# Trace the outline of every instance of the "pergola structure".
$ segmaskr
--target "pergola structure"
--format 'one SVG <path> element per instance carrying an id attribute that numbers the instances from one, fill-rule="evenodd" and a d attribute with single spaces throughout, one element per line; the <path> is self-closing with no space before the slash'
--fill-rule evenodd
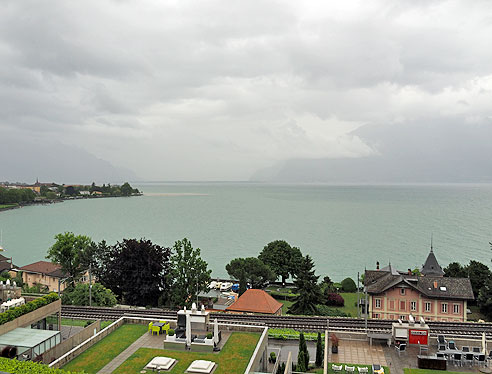
<path id="1" fill-rule="evenodd" d="M 17 358 L 20 360 L 33 360 L 46 351 L 54 347 L 61 342 L 61 332 L 57 331 L 23 328 L 17 328 L 0 336 L 0 350 L 1 350 L 8 346 L 17 347 Z"/>

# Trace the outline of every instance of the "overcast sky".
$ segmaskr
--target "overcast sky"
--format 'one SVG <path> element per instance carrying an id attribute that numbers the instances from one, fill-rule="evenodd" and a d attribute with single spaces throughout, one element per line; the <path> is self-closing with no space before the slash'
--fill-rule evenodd
<path id="1" fill-rule="evenodd" d="M 14 154 L 20 142 L 59 143 L 84 150 L 119 167 L 130 169 L 144 180 L 246 180 L 258 169 L 290 158 L 359 157 L 377 153 L 377 147 L 349 133 L 363 125 L 415 123 L 430 118 L 441 125 L 449 120 L 462 122 L 464 126 L 490 126 L 492 117 L 492 1 L 395 1 L 243 1 L 103 1 L 49 1 L 5 0 L 0 3 L 0 136 L 10 140 L 7 145 Z"/>

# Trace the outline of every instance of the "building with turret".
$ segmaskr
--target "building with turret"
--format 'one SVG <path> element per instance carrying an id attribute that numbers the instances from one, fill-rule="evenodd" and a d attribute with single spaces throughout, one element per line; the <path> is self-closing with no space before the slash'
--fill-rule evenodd
<path id="1" fill-rule="evenodd" d="M 456 321 L 462 322 L 467 320 L 467 302 L 474 299 L 471 284 L 469 278 L 456 278 L 444 277 L 444 272 L 439 264 L 431 246 L 430 252 L 420 271 L 420 274 L 415 274 L 409 270 L 405 272 L 396 270 L 391 264 L 382 269 L 370 270 L 365 271 L 364 285 L 368 298 L 368 312 L 371 319 L 408 320 L 410 315 L 418 319 L 423 318 L 427 321 Z"/>

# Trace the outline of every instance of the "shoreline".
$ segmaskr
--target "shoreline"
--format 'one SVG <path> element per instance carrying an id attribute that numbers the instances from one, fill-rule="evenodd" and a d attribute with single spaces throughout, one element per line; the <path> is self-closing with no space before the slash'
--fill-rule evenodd
<path id="1" fill-rule="evenodd" d="M 80 196 L 64 198 L 56 199 L 52 199 L 32 202 L 23 204 L 19 204 L 15 206 L 11 206 L 2 208 L 0 208 L 0 212 L 2 212 L 17 209 L 28 206 L 45 205 L 49 205 L 58 203 L 62 203 L 66 201 L 80 200 L 89 199 L 114 198 L 131 197 L 137 197 L 145 195 L 141 192 L 140 194 L 136 194 L 128 196 Z"/>

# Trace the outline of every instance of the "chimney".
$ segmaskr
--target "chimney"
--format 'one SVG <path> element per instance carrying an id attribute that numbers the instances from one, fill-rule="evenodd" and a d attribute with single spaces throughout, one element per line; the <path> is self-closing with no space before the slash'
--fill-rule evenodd
<path id="1" fill-rule="evenodd" d="M 376 270 L 380 270 L 379 260 L 378 262 L 377 260 L 376 265 Z"/>
<path id="2" fill-rule="evenodd" d="M 433 282 L 434 289 L 437 289 L 438 287 L 438 282 L 436 281 Z"/>

